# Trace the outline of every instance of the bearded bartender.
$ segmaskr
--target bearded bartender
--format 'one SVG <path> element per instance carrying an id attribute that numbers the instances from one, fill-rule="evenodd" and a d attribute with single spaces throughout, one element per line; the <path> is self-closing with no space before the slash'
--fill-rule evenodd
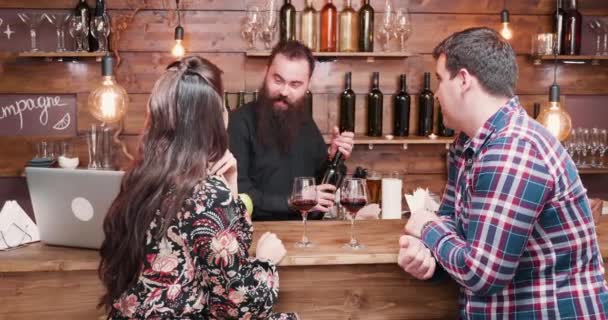
<path id="1" fill-rule="evenodd" d="M 320 177 L 329 163 L 339 151 L 346 160 L 350 155 L 354 144 L 354 133 L 350 132 L 339 133 L 338 127 L 333 127 L 330 147 L 327 146 L 320 131 L 304 106 L 305 94 L 308 89 L 315 65 L 315 60 L 310 50 L 298 41 L 287 41 L 277 45 L 271 52 L 262 87 L 258 99 L 245 105 L 231 113 L 229 124 L 230 148 L 238 163 L 238 188 L 240 192 L 248 195 L 253 203 L 253 220 L 262 221 L 289 220 L 300 220 L 301 216 L 295 210 L 290 208 L 289 201 L 294 178 L 302 176 Z M 316 185 L 317 190 L 318 204 L 310 211 L 324 213 L 333 208 L 335 187 L 330 184 Z"/>

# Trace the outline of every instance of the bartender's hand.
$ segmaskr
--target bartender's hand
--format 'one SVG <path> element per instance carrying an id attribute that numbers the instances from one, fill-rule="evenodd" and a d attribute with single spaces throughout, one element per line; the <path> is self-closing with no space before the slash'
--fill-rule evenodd
<path id="1" fill-rule="evenodd" d="M 233 197 L 237 198 L 238 194 L 238 186 L 237 182 L 238 178 L 237 173 L 237 160 L 229 150 L 226 150 L 225 154 L 223 155 L 221 159 L 214 163 L 209 163 L 208 175 L 215 175 L 222 176 L 225 180 L 232 193 Z"/>
<path id="2" fill-rule="evenodd" d="M 318 204 L 310 211 L 328 212 L 335 204 L 335 193 L 336 189 L 334 185 L 328 184 L 324 184 L 318 185 L 316 187 Z"/>
<path id="3" fill-rule="evenodd" d="M 337 126 L 334 126 L 332 130 L 332 135 L 331 144 L 329 148 L 329 152 L 330 159 L 333 159 L 338 150 L 342 153 L 345 159 L 349 158 L 352 152 L 353 147 L 354 143 L 354 132 L 343 132 L 341 135 Z"/>
<path id="4" fill-rule="evenodd" d="M 417 279 L 424 280 L 431 278 L 435 272 L 436 262 L 429 249 L 423 244 L 421 240 L 407 235 L 400 236 L 399 243 L 400 247 L 398 259 L 398 265 L 411 275 Z"/>
<path id="5" fill-rule="evenodd" d="M 410 217 L 406 225 L 405 226 L 405 230 L 408 234 L 417 238 L 421 238 L 422 229 L 427 222 L 432 221 L 441 221 L 439 217 L 433 212 L 425 210 L 416 210 L 411 212 Z"/>

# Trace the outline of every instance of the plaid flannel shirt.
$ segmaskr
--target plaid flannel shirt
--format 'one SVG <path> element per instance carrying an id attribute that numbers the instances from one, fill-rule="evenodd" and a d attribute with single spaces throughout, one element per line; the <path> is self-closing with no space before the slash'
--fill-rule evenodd
<path id="1" fill-rule="evenodd" d="M 520 105 L 518 97 L 514 97 L 488 120 L 472 139 L 462 133 L 455 141 L 449 153 L 448 183 L 439 210 L 441 222 L 432 222 L 422 230 L 422 240 L 432 251 L 439 265 L 461 285 L 460 304 L 460 318 L 468 319 L 606 319 L 608 311 L 608 287 L 604 279 L 604 269 L 588 200 L 574 163 L 562 146 L 548 131 L 527 115 Z"/>

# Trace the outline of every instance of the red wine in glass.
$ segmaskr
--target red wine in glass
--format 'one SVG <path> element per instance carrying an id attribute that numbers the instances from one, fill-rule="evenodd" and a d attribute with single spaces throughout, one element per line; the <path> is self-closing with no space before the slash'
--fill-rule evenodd
<path id="1" fill-rule="evenodd" d="M 317 205 L 317 200 L 315 199 L 307 199 L 297 198 L 292 200 L 292 204 L 295 208 L 301 212 L 307 212 L 313 208 Z"/>
<path id="2" fill-rule="evenodd" d="M 342 206 L 344 206 L 349 213 L 354 216 L 357 212 L 367 204 L 367 200 L 363 198 L 342 198 L 340 202 Z"/>
<path id="3" fill-rule="evenodd" d="M 348 211 L 351 223 L 351 235 L 350 240 L 345 246 L 355 249 L 362 249 L 364 246 L 359 243 L 354 234 L 354 230 L 355 218 L 360 209 L 362 209 L 367 203 L 367 194 L 366 181 L 358 178 L 347 178 L 343 183 L 342 188 L 341 186 L 340 201 L 341 205 Z"/>

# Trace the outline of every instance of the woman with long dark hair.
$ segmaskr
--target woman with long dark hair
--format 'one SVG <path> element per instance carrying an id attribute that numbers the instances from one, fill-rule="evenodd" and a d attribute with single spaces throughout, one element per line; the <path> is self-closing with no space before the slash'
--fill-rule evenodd
<path id="1" fill-rule="evenodd" d="M 276 314 L 271 311 L 278 295 L 278 275 L 275 265 L 285 256 L 285 248 L 275 234 L 265 233 L 259 240 L 255 258 L 248 255 L 252 231 L 243 202 L 238 198 L 236 160 L 227 149 L 228 141 L 226 128 L 228 116 L 222 100 L 223 88 L 220 69 L 205 59 L 198 57 L 189 57 L 170 65 L 154 86 L 149 100 L 145 127 L 134 163 L 125 173 L 120 192 L 110 209 L 104 223 L 105 239 L 100 250 L 101 260 L 98 272 L 106 290 L 99 305 L 106 308 L 111 319 L 145 318 L 180 319 L 254 319 L 265 318 L 296 319 L 295 314 Z"/>

